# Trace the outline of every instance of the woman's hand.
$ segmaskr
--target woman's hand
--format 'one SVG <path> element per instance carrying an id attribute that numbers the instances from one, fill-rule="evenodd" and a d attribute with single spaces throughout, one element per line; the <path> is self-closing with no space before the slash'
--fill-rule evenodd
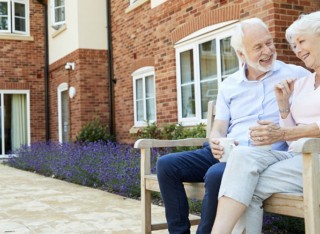
<path id="1" fill-rule="evenodd" d="M 278 101 L 280 100 L 281 101 L 289 100 L 290 97 L 294 89 L 294 83 L 296 79 L 287 79 L 289 80 L 285 80 L 275 85 L 275 94 Z"/>
<path id="2" fill-rule="evenodd" d="M 275 85 L 275 94 L 278 104 L 280 114 L 283 119 L 287 117 L 290 111 L 290 108 L 289 99 L 294 89 L 294 85 L 295 79 L 290 79 L 282 81 L 282 82 Z"/>
<path id="3" fill-rule="evenodd" d="M 252 144 L 258 146 L 272 144 L 279 141 L 284 141 L 284 129 L 270 121 L 265 120 L 261 120 L 257 122 L 260 125 L 249 128 L 250 132 L 250 136 L 252 140 Z"/>

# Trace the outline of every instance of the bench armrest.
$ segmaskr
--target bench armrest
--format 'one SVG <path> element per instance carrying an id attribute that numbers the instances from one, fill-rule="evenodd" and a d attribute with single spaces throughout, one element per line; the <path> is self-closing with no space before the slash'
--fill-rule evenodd
<path id="1" fill-rule="evenodd" d="M 316 153 L 320 153 L 320 138 L 300 138 L 295 144 L 293 148 L 293 151 L 299 153 L 309 153 L 313 154 Z"/>
<path id="2" fill-rule="evenodd" d="M 151 174 L 151 159 L 150 161 L 151 155 L 151 148 L 170 147 L 192 146 L 202 146 L 204 142 L 205 143 L 209 140 L 206 138 L 187 138 L 189 139 L 172 140 L 168 140 L 148 139 L 140 139 L 135 142 L 134 147 L 134 148 L 138 148 L 141 149 L 141 172 L 142 184 L 144 184 L 143 180 L 143 176 Z"/>

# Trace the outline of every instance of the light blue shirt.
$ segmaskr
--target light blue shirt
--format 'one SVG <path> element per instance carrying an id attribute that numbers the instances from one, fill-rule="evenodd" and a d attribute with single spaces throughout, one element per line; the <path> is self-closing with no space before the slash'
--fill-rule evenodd
<path id="1" fill-rule="evenodd" d="M 278 107 L 274 91 L 274 86 L 283 80 L 291 78 L 300 78 L 310 75 L 309 71 L 301 67 L 290 64 L 286 64 L 277 60 L 274 65 L 272 70 L 267 73 L 260 81 L 248 81 L 245 74 L 246 67 L 245 66 L 222 82 L 218 92 L 216 107 L 216 114 L 215 119 L 223 120 L 229 122 L 227 136 L 234 138 L 238 141 L 240 145 L 250 146 L 249 127 L 256 125 L 258 120 L 268 120 L 278 124 L 279 122 L 279 114 Z M 286 150 L 288 145 L 284 142 L 277 142 L 271 147 L 276 150 Z"/>

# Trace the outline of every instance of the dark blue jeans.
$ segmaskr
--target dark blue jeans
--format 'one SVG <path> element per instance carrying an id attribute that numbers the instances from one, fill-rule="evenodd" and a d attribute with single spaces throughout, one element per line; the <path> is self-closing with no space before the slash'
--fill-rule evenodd
<path id="1" fill-rule="evenodd" d="M 159 158 L 157 162 L 157 175 L 160 187 L 161 193 L 164 203 L 169 233 L 174 234 L 181 234 L 190 233 L 189 211 L 188 200 L 183 186 L 183 182 L 205 182 L 205 189 L 206 189 L 201 212 L 201 221 L 197 231 L 198 234 L 210 234 L 216 214 L 217 204 L 217 199 L 223 172 L 225 167 L 225 163 L 219 163 L 219 161 L 214 158 L 209 147 L 208 143 L 205 143 L 203 148 L 192 151 L 181 152 L 165 155 Z"/>

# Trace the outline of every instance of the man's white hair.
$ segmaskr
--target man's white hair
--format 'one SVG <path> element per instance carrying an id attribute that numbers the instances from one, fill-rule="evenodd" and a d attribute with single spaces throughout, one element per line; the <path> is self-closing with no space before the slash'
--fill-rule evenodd
<path id="1" fill-rule="evenodd" d="M 237 54 L 238 56 L 238 51 L 241 52 L 245 52 L 244 44 L 243 43 L 244 33 L 243 31 L 245 26 L 255 25 L 259 25 L 263 27 L 267 30 L 268 30 L 268 28 L 266 24 L 259 18 L 250 18 L 239 23 L 234 30 L 231 40 L 231 46 L 233 47 Z"/>

